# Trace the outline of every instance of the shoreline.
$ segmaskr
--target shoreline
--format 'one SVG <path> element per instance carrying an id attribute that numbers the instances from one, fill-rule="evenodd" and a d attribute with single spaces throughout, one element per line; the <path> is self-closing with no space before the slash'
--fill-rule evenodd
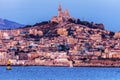
<path id="1" fill-rule="evenodd" d="M 93 67 L 97 68 L 95 67 L 104 68 L 120 68 L 120 65 L 116 65 L 118 66 L 114 65 L 113 66 L 107 65 L 81 65 L 77 66 L 72 66 L 75 67 Z M 62 65 L 64 66 L 56 65 L 9 65 L 12 67 L 25 67 L 34 66 L 38 66 L 51 67 L 68 67 L 72 68 L 73 67 Z M 8 66 L 6 65 L 0 65 L 1 66 Z"/>
<path id="2" fill-rule="evenodd" d="M 32 61 L 26 60 L 28 61 L 20 61 L 17 63 L 15 63 L 11 62 L 10 66 L 43 66 L 58 67 L 111 67 L 118 68 L 116 67 L 120 68 L 120 60 L 112 61 L 114 60 L 86 60 L 88 61 L 77 60 L 71 61 L 67 60 L 63 61 L 59 61 L 55 62 L 56 61 L 47 60 L 36 62 L 34 60 Z M 6 62 L 2 63 L 0 63 L 0 66 L 7 66 Z M 20 62 L 22 63 L 19 63 Z"/>
<path id="3" fill-rule="evenodd" d="M 120 66 L 76 66 L 72 67 L 66 66 L 48 66 L 36 65 L 22 66 L 24 65 L 13 65 L 10 67 L 28 67 L 33 66 L 46 67 L 65 67 L 72 68 L 76 67 L 74 68 L 81 67 L 85 67 L 98 68 L 120 68 Z M 4 65 L 0 65 L 0 67 L 7 67 Z"/>

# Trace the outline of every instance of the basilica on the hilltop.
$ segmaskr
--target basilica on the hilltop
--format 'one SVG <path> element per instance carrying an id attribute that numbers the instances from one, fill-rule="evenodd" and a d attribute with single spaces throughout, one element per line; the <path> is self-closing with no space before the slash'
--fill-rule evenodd
<path id="1" fill-rule="evenodd" d="M 69 13 L 67 9 L 63 11 L 65 12 L 62 12 L 62 9 L 60 4 L 59 2 L 58 9 L 58 15 L 57 16 L 53 16 L 51 19 L 51 22 L 57 22 L 58 23 L 66 21 L 69 19 L 70 19 L 70 17 Z"/>

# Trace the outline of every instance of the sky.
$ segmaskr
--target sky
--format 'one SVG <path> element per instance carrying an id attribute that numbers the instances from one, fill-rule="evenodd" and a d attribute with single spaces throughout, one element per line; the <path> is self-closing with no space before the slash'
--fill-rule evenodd
<path id="1" fill-rule="evenodd" d="M 29 24 L 32 25 L 38 22 L 45 21 L 46 21 L 50 20 L 52 16 L 56 16 L 57 14 L 57 10 L 58 4 L 60 1 L 63 10 L 66 9 L 68 9 L 71 16 L 75 18 L 80 18 L 78 19 L 83 20 L 91 22 L 99 23 L 103 23 L 105 27 L 105 29 L 112 31 L 120 31 L 120 4 L 119 6 L 120 0 L 0 0 L 0 18 L 6 19 L 17 22 L 22 24 L 29 25 Z"/>

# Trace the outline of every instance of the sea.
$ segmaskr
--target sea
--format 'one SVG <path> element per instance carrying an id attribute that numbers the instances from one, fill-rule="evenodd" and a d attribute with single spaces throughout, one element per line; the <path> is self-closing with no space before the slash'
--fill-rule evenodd
<path id="1" fill-rule="evenodd" d="M 6 70 L 6 66 L 0 66 L 0 80 L 120 80 L 120 68 L 113 68 L 97 67 L 55 67 L 39 66 L 14 66 L 10 67 L 13 69 L 9 70 Z"/>

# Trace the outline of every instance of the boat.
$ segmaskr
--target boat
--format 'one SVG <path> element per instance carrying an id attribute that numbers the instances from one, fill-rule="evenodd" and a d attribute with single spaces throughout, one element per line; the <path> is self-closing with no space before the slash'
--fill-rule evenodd
<path id="1" fill-rule="evenodd" d="M 11 70 L 11 66 L 7 66 L 6 69 L 7 70 Z"/>
<path id="2" fill-rule="evenodd" d="M 7 63 L 6 70 L 11 70 L 11 65 L 10 67 L 11 63 L 8 59 Z"/>

